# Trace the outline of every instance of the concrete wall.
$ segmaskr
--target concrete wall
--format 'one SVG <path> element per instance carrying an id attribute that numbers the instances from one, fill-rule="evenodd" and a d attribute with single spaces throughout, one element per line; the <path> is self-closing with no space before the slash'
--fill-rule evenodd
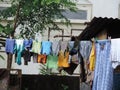
<path id="1" fill-rule="evenodd" d="M 93 16 L 100 17 L 109 17 L 118 18 L 119 13 L 118 12 L 119 8 L 120 0 L 90 0 L 88 1 L 92 1 L 91 2 L 93 5 L 93 10 L 92 8 L 93 11 L 92 16 L 95 17 Z"/>

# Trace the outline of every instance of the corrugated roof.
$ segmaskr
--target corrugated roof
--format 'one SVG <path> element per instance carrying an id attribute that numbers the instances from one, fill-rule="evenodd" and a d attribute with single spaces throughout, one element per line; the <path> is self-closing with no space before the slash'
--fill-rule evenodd
<path id="1" fill-rule="evenodd" d="M 120 38 L 120 19 L 117 18 L 113 19 L 115 18 L 110 18 L 104 17 L 106 18 L 98 17 L 94 17 L 89 24 L 79 36 L 78 35 L 79 40 L 89 40 L 97 35 L 97 34 L 106 29 L 108 33 L 109 36 L 111 36 L 111 38 Z"/>

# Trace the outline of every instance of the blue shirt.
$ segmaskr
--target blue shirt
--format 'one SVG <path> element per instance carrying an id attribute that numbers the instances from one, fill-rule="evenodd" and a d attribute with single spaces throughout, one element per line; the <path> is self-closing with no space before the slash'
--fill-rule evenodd
<path id="1" fill-rule="evenodd" d="M 32 45 L 32 41 L 33 43 L 32 39 L 26 40 L 28 39 L 24 40 L 23 45 L 24 48 L 28 48 L 31 49 Z"/>
<path id="2" fill-rule="evenodd" d="M 43 41 L 42 44 L 42 48 L 41 53 L 44 54 L 49 55 L 51 52 L 52 42 L 48 41 Z"/>
<path id="3" fill-rule="evenodd" d="M 6 43 L 5 48 L 6 53 L 10 53 L 13 54 L 14 52 L 15 40 L 13 39 L 8 39 L 10 38 L 6 39 Z"/>

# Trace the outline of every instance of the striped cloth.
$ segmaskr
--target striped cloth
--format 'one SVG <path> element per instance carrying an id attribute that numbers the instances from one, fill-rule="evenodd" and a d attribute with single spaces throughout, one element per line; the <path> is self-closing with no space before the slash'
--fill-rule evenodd
<path id="1" fill-rule="evenodd" d="M 110 46 L 110 41 L 106 40 L 100 40 L 96 42 L 96 62 L 95 71 L 94 75 L 93 86 L 92 90 L 112 90 L 113 86 L 113 71 L 112 64 L 110 58 L 110 48 L 111 44 Z"/>

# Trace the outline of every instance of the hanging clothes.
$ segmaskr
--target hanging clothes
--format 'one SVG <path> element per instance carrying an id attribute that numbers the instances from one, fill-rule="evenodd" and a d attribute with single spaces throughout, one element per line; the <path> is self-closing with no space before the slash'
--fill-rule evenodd
<path id="1" fill-rule="evenodd" d="M 75 54 L 73 49 L 74 47 L 74 41 L 70 41 L 68 42 L 69 54 L 69 61 L 66 62 L 66 63 L 68 67 L 63 67 L 63 70 L 67 72 L 68 74 L 72 75 L 74 71 L 78 65 L 79 63 L 78 57 L 78 53 L 75 52 Z M 76 50 L 77 52 L 79 51 L 77 50 Z"/>
<path id="2" fill-rule="evenodd" d="M 111 59 L 113 68 L 116 68 L 119 64 L 120 66 L 120 38 L 118 39 L 111 39 Z"/>
<path id="3" fill-rule="evenodd" d="M 79 48 L 79 50 L 84 60 L 88 61 L 89 59 L 90 54 L 92 46 L 92 42 L 90 41 L 80 41 Z"/>
<path id="4" fill-rule="evenodd" d="M 65 55 L 63 51 L 59 51 L 58 60 L 58 67 L 69 67 L 69 52 L 65 51 Z"/>
<path id="5" fill-rule="evenodd" d="M 96 41 L 96 63 L 94 75 L 93 85 L 92 90 L 112 90 L 113 86 L 113 71 L 112 64 L 110 58 L 110 51 L 111 45 L 109 40 L 98 40 L 100 41 Z"/>
<path id="6" fill-rule="evenodd" d="M 41 54 L 43 54 L 50 55 L 52 46 L 52 42 L 48 41 L 42 41 L 42 47 Z"/>
<path id="7" fill-rule="evenodd" d="M 60 51 L 61 49 L 64 53 L 65 51 L 66 50 L 68 45 L 68 41 L 60 41 Z"/>
<path id="8" fill-rule="evenodd" d="M 53 69 L 57 69 L 58 67 L 57 62 L 58 64 L 58 57 L 59 43 L 61 41 L 56 41 L 52 43 L 52 48 L 51 55 L 48 55 L 47 58 L 47 63 L 46 64 L 48 68 Z"/>
<path id="9" fill-rule="evenodd" d="M 6 53 L 10 53 L 13 54 L 14 52 L 15 43 L 15 39 L 11 39 L 7 38 L 5 44 L 6 42 L 5 47 L 5 49 Z"/>
<path id="10" fill-rule="evenodd" d="M 79 54 L 74 55 L 71 57 L 71 61 L 77 64 L 79 64 L 79 60 L 78 55 Z"/>
<path id="11" fill-rule="evenodd" d="M 60 41 L 53 41 L 52 44 L 52 53 L 58 55 L 60 45 L 59 44 Z"/>
<path id="12" fill-rule="evenodd" d="M 68 44 L 69 52 L 71 53 L 68 53 L 72 56 L 78 53 L 78 48 L 75 48 L 74 45 L 74 41 L 70 41 Z"/>
<path id="13" fill-rule="evenodd" d="M 23 47 L 26 49 L 27 48 L 30 50 L 32 47 L 33 40 L 31 39 L 25 39 L 23 43 Z"/>
<path id="14" fill-rule="evenodd" d="M 33 53 L 33 63 L 38 63 L 38 54 L 37 53 Z"/>
<path id="15" fill-rule="evenodd" d="M 47 63 L 46 64 L 47 68 L 52 69 L 57 69 L 58 67 L 57 63 L 58 61 L 58 56 L 56 55 L 48 55 L 47 58 Z"/>
<path id="16" fill-rule="evenodd" d="M 47 57 L 44 53 L 44 56 L 43 54 L 39 54 L 38 57 L 38 63 L 40 63 L 45 64 L 46 62 Z"/>
<path id="17" fill-rule="evenodd" d="M 32 53 L 30 51 L 32 47 L 32 39 L 25 39 L 23 43 L 24 50 L 23 51 L 22 56 L 24 60 L 24 65 L 28 65 L 28 62 L 32 60 L 31 59 Z"/>
<path id="18" fill-rule="evenodd" d="M 85 70 L 86 75 L 88 73 L 88 69 L 89 69 L 89 56 L 90 56 L 91 48 L 92 48 L 92 42 L 91 41 L 81 41 L 79 42 L 79 57 L 81 59 L 81 55 L 83 59 L 82 59 L 83 61 L 80 61 L 81 64 L 83 63 L 83 65 Z M 81 62 L 83 62 L 81 63 Z"/>
<path id="19" fill-rule="evenodd" d="M 15 50 L 17 57 L 16 56 L 16 61 L 18 65 L 21 65 L 21 60 L 22 52 L 24 49 L 23 44 L 23 40 L 18 40 L 17 38 L 15 46 Z"/>
<path id="20" fill-rule="evenodd" d="M 42 40 L 42 34 L 40 33 L 36 33 L 35 36 L 35 40 L 41 42 Z"/>
<path id="21" fill-rule="evenodd" d="M 80 59 L 78 59 L 78 50 L 75 51 L 75 54 L 73 50 L 72 53 L 71 55 L 70 52 L 71 54 L 71 49 L 72 51 L 74 47 L 74 41 L 70 41 L 68 44 L 69 52 L 70 56 L 68 57 L 70 57 L 69 60 L 70 58 L 69 62 L 71 62 L 71 61 L 77 64 L 79 64 L 80 60 L 79 62 Z M 77 53 L 76 54 L 76 52 L 77 52 Z"/>
<path id="22" fill-rule="evenodd" d="M 39 54 L 40 54 L 41 50 L 41 42 L 34 40 L 32 46 L 32 52 Z"/>
<path id="23" fill-rule="evenodd" d="M 28 65 L 28 62 L 32 61 L 31 60 L 32 53 L 28 50 L 30 49 L 24 49 L 22 55 L 22 56 L 24 60 L 24 65 Z"/>
<path id="24" fill-rule="evenodd" d="M 71 51 L 74 46 L 74 41 L 69 41 L 68 44 L 69 51 Z"/>
<path id="25" fill-rule="evenodd" d="M 92 48 L 89 59 L 90 63 L 89 64 L 89 70 L 94 71 L 95 65 L 96 56 L 94 55 L 96 55 L 95 52 L 95 43 L 93 41 L 92 46 Z"/>

